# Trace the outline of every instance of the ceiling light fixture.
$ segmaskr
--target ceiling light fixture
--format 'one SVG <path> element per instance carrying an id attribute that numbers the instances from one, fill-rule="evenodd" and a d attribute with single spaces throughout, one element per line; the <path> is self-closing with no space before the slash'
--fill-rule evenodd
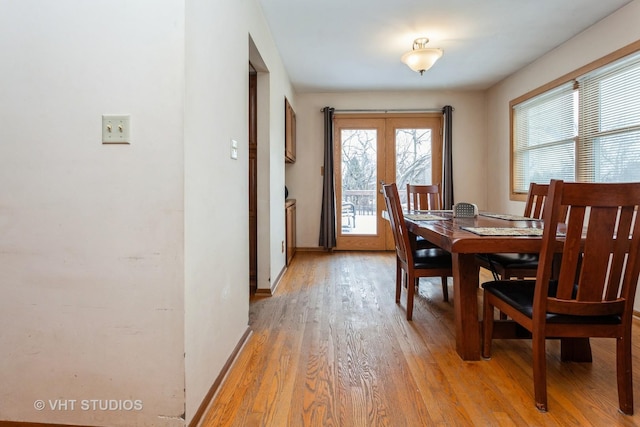
<path id="1" fill-rule="evenodd" d="M 429 38 L 417 38 L 413 44 L 413 50 L 406 53 L 401 57 L 402 62 L 409 66 L 414 71 L 419 72 L 422 76 L 425 70 L 430 69 L 439 58 L 443 55 L 443 50 L 436 48 L 426 48 L 427 43 L 429 42 Z"/>

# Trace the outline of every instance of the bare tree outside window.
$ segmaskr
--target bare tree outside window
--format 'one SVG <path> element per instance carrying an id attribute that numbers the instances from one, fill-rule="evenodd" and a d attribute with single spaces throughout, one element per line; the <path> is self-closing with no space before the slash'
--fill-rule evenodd
<path id="1" fill-rule="evenodd" d="M 376 130 L 369 130 L 355 129 L 355 130 L 342 130 L 342 177 L 344 190 L 375 190 L 376 186 L 376 161 L 377 151 Z"/>
<path id="2" fill-rule="evenodd" d="M 377 129 L 349 129 L 341 131 L 342 153 L 342 210 L 343 224 L 342 231 L 347 233 L 355 232 L 357 216 L 368 215 L 375 215 L 376 209 L 376 200 L 375 193 L 377 186 Z M 364 232 L 364 234 L 376 233 L 375 226 L 373 228 Z"/>
<path id="3" fill-rule="evenodd" d="M 376 234 L 376 227 L 373 220 L 377 211 L 376 200 L 379 178 L 377 174 L 377 163 L 379 146 L 378 129 L 342 129 L 340 134 L 341 142 L 341 182 L 342 234 Z M 406 184 L 432 184 L 432 130 L 428 128 L 397 128 L 395 132 L 395 178 L 403 203 L 406 203 Z M 387 182 L 392 182 L 394 177 L 386 177 Z"/>
<path id="4" fill-rule="evenodd" d="M 432 142 L 432 136 L 431 129 L 396 129 L 396 181 L 402 202 L 406 204 L 406 187 L 407 183 L 423 185 L 432 184 L 432 154 L 431 150 Z"/>

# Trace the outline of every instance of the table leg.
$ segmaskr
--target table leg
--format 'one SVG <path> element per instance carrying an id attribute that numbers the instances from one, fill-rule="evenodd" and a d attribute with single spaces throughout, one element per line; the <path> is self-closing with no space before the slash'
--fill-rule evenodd
<path id="1" fill-rule="evenodd" d="M 480 360 L 481 335 L 481 326 L 478 317 L 478 304 L 477 295 L 479 283 L 479 268 L 475 259 L 475 254 L 456 253 L 452 253 L 453 266 L 454 292 L 454 305 L 456 340 L 456 349 L 458 353 L 463 360 Z"/>
<path id="2" fill-rule="evenodd" d="M 564 361 L 582 362 L 591 363 L 592 361 L 592 355 L 589 338 L 561 338 L 561 360 Z"/>

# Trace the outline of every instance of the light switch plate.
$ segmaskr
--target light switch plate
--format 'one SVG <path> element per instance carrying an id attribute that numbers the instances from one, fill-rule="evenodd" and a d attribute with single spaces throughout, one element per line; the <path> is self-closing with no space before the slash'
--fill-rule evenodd
<path id="1" fill-rule="evenodd" d="M 238 158 L 238 143 L 237 141 L 232 139 L 231 142 L 231 155 L 230 153 L 231 159 L 237 160 Z"/>
<path id="2" fill-rule="evenodd" d="M 130 115 L 102 115 L 102 144 L 130 144 Z"/>

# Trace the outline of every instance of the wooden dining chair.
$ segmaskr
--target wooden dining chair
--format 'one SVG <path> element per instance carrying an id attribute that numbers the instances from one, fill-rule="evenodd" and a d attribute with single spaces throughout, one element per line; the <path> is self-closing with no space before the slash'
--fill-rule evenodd
<path id="1" fill-rule="evenodd" d="M 452 277 L 452 259 L 450 253 L 437 247 L 418 249 L 412 249 L 410 242 L 409 232 L 407 228 L 396 184 L 392 184 L 383 185 L 383 192 L 390 223 L 394 238 L 396 250 L 396 303 L 400 302 L 402 284 L 404 278 L 404 283 L 407 289 L 407 303 L 406 308 L 407 320 L 412 320 L 413 304 L 415 289 L 419 283 L 419 277 L 441 277 L 444 300 L 448 302 L 448 294 L 447 277 Z"/>
<path id="2" fill-rule="evenodd" d="M 408 183 L 407 186 L 407 208 L 409 211 L 414 210 L 438 210 L 442 209 L 442 198 L 439 184 L 425 185 L 416 185 Z"/>
<path id="3" fill-rule="evenodd" d="M 535 277 L 538 265 L 538 254 L 516 253 L 496 253 L 494 254 L 477 254 L 476 259 L 479 266 L 491 271 L 495 280 L 502 279 Z M 541 219 L 544 206 L 548 191 L 549 184 L 541 184 L 531 183 L 530 186 L 523 216 L 528 218 Z"/>
<path id="4" fill-rule="evenodd" d="M 640 218 L 636 217 L 640 201 L 640 183 L 612 184 L 582 183 L 568 183 L 552 180 L 544 212 L 544 228 L 536 280 L 503 280 L 484 283 L 483 357 L 490 358 L 495 307 L 532 333 L 534 394 L 536 407 L 542 411 L 547 411 L 546 362 L 546 338 L 589 337 L 614 338 L 616 343 L 616 361 L 619 407 L 624 414 L 633 414 L 632 360 L 631 337 L 633 306 L 640 270 Z M 557 280 L 552 278 L 553 260 L 560 247 L 562 256 Z M 564 206 L 569 207 L 565 235 L 556 233 L 558 225 L 563 223 Z"/>
<path id="5" fill-rule="evenodd" d="M 439 184 L 419 185 L 407 183 L 407 210 L 438 210 L 442 209 L 442 198 Z M 420 236 L 416 236 L 415 244 L 417 248 L 426 248 L 437 247 L 436 245 L 423 238 Z"/>

